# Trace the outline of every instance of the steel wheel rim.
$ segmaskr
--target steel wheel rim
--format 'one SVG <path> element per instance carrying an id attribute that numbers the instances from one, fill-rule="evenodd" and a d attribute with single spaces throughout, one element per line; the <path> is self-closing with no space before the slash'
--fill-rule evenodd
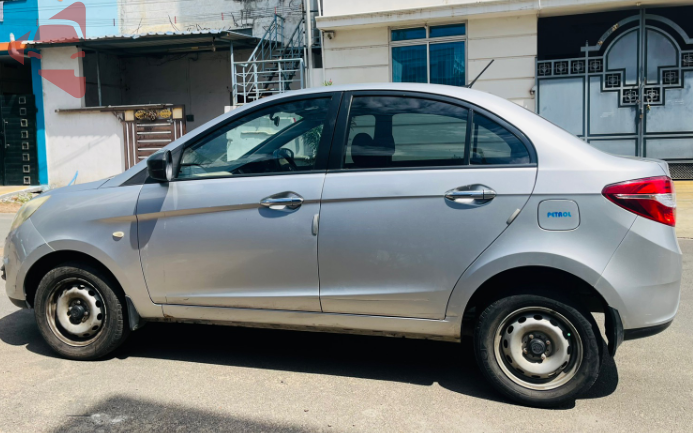
<path id="1" fill-rule="evenodd" d="M 106 313 L 102 295 L 90 282 L 80 278 L 69 278 L 58 283 L 51 291 L 48 297 L 46 312 L 47 321 L 51 330 L 56 337 L 64 343 L 74 347 L 83 347 L 92 343 L 102 332 L 106 318 Z"/>
<path id="2" fill-rule="evenodd" d="M 523 387 L 534 390 L 548 390 L 555 389 L 569 382 L 578 372 L 584 356 L 584 348 L 579 334 L 573 324 L 561 314 L 549 308 L 543 307 L 526 307 L 514 311 L 505 317 L 496 330 L 494 342 L 495 357 L 501 369 L 510 380 Z"/>

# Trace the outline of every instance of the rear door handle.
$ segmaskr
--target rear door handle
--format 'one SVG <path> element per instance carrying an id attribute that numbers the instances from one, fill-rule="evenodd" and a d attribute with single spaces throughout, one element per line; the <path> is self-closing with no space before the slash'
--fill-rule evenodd
<path id="1" fill-rule="evenodd" d="M 294 210 L 300 207 L 303 203 L 304 199 L 299 195 L 290 191 L 276 194 L 265 198 L 260 201 L 260 205 L 267 207 L 273 210 Z"/>
<path id="2" fill-rule="evenodd" d="M 466 202 L 470 200 L 476 200 L 489 201 L 496 197 L 496 191 L 488 187 L 480 185 L 469 186 L 461 187 L 445 192 L 445 198 L 455 202 Z"/>

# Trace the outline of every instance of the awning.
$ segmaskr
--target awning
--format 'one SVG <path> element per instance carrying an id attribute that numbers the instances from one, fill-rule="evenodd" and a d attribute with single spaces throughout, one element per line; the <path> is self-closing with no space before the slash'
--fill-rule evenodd
<path id="1" fill-rule="evenodd" d="M 137 34 L 110 35 L 94 37 L 62 39 L 47 41 L 28 41 L 24 44 L 26 49 L 34 48 L 39 49 L 47 47 L 78 46 L 83 49 L 100 51 L 116 55 L 129 55 L 163 53 L 181 53 L 228 49 L 229 45 L 233 45 L 234 49 L 254 48 L 258 43 L 260 39 L 240 31 L 216 30 L 203 30 L 199 31 L 181 31 L 153 32 Z"/>

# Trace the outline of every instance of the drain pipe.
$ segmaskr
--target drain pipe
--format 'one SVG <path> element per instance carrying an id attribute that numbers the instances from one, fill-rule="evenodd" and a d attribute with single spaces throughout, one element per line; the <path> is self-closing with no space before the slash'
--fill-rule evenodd
<path id="1" fill-rule="evenodd" d="M 28 59 L 32 58 L 31 56 L 24 54 L 20 54 L 15 45 L 15 37 L 13 33 L 10 33 L 10 37 L 9 52 L 10 56 L 14 58 L 19 57 L 27 58 Z"/>
<path id="2" fill-rule="evenodd" d="M 306 33 L 305 31 L 306 39 L 306 47 L 307 49 L 306 62 L 308 73 L 307 81 L 308 85 L 307 87 L 312 87 L 312 72 L 313 68 L 312 55 L 312 30 L 311 7 L 311 0 L 305 0 L 306 24 Z"/>
<path id="3" fill-rule="evenodd" d="M 98 99 L 98 104 L 99 106 L 103 106 L 102 101 L 102 88 L 101 81 L 100 66 L 100 62 L 99 60 L 100 56 L 99 51 L 95 50 L 96 58 L 96 67 L 97 77 Z"/>
<path id="4" fill-rule="evenodd" d="M 320 47 L 322 62 L 322 86 L 327 82 L 326 78 L 325 55 L 325 51 L 323 31 L 318 28 L 320 39 Z M 318 12 L 318 16 L 321 17 L 323 16 L 322 9 L 322 0 L 317 0 Z"/>

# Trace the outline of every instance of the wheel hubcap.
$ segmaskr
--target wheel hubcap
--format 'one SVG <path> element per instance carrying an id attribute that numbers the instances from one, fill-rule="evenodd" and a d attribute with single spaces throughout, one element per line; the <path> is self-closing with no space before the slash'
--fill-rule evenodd
<path id="1" fill-rule="evenodd" d="M 73 346 L 83 346 L 88 344 L 96 337 L 103 327 L 105 316 L 103 300 L 98 290 L 86 281 L 78 280 L 72 280 L 58 285 L 54 290 L 46 313 L 50 327 L 56 336 L 64 342 Z"/>
<path id="2" fill-rule="evenodd" d="M 531 341 L 530 341 L 529 345 L 531 349 L 532 355 L 536 356 L 540 356 L 542 354 L 546 351 L 546 343 L 541 340 L 536 338 Z"/>
<path id="3" fill-rule="evenodd" d="M 557 388 L 572 379 L 578 371 L 583 355 L 582 343 L 578 334 L 573 325 L 561 314 L 544 307 L 532 307 L 518 310 L 507 316 L 501 323 L 496 333 L 495 346 L 496 357 L 501 368 L 510 379 L 524 387 L 537 390 L 545 390 Z"/>
<path id="4" fill-rule="evenodd" d="M 88 312 L 83 306 L 79 305 L 72 305 L 68 310 L 68 314 L 70 318 L 70 322 L 73 324 L 78 324 L 82 322 L 86 315 L 88 316 Z"/>

